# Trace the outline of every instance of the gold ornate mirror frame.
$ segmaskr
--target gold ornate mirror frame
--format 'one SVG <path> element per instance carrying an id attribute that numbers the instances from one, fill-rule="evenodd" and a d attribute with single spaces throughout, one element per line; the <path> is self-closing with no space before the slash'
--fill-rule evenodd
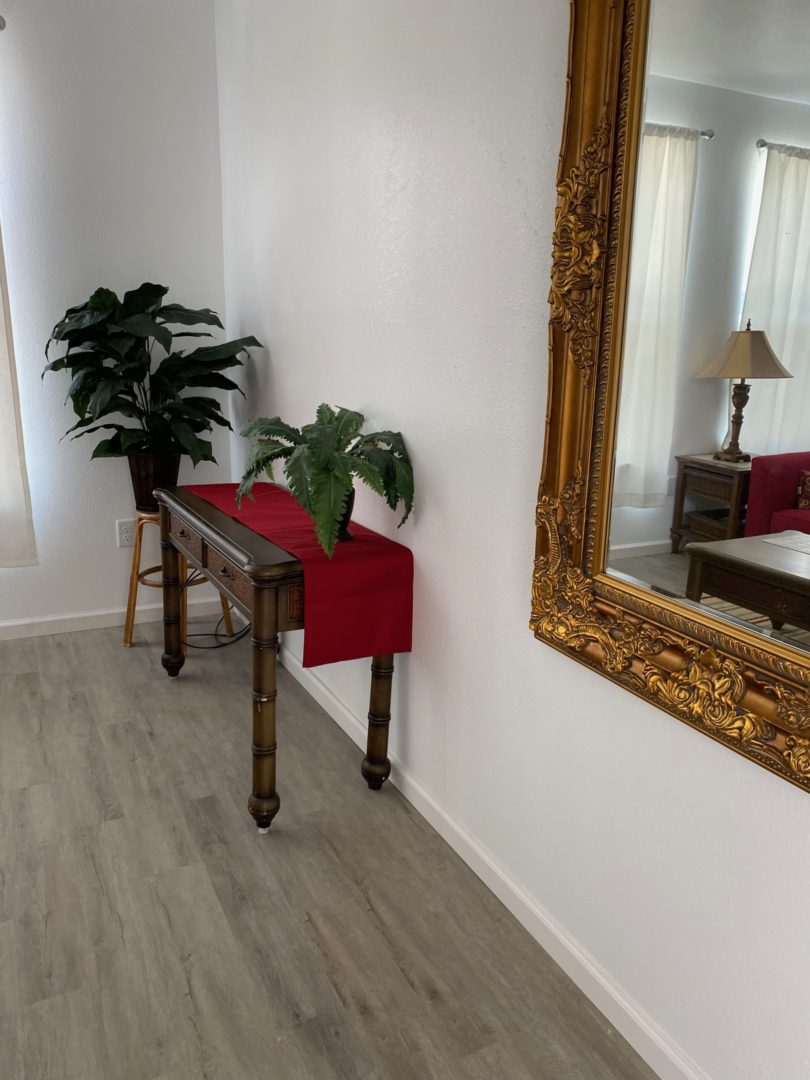
<path id="1" fill-rule="evenodd" d="M 559 168 L 551 289 L 549 392 L 543 469 L 536 515 L 538 534 L 533 578 L 531 627 L 535 636 L 741 754 L 810 791 L 810 657 L 684 601 L 674 601 L 605 573 L 633 195 L 645 72 L 649 0 L 572 0 L 567 100 Z"/>

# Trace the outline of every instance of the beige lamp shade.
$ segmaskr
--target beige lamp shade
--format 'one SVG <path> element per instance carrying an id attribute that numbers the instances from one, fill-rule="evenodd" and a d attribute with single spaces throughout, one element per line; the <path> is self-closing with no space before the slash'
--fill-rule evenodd
<path id="1" fill-rule="evenodd" d="M 697 377 L 702 378 L 733 379 L 792 378 L 791 374 L 780 362 L 773 351 L 764 331 L 751 329 L 749 320 L 746 330 L 731 333 L 720 355 Z"/>

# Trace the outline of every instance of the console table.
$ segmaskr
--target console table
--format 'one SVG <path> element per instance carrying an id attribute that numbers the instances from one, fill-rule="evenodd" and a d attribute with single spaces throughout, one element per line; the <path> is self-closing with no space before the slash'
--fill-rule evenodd
<path id="1" fill-rule="evenodd" d="M 682 539 L 689 541 L 729 540 L 743 535 L 751 468 L 751 461 L 734 463 L 716 460 L 711 454 L 677 455 L 678 468 L 671 530 L 670 530 L 672 554 L 678 553 Z M 685 514 L 685 502 L 688 495 L 697 496 L 712 503 L 714 508 L 709 510 L 696 510 Z"/>
<path id="2" fill-rule="evenodd" d="M 247 807 L 261 832 L 267 832 L 281 802 L 276 789 L 276 672 L 279 631 L 304 629 L 304 580 L 301 562 L 267 539 L 183 487 L 155 491 L 160 511 L 164 614 L 164 651 L 161 662 L 170 677 L 177 677 L 184 663 L 180 630 L 182 582 L 180 572 L 181 556 L 199 571 L 252 622 L 253 673 L 252 678 L 252 740 L 253 784 Z M 367 750 L 360 769 L 370 789 L 379 790 L 391 772 L 387 751 L 393 669 L 393 653 L 372 657 Z"/>

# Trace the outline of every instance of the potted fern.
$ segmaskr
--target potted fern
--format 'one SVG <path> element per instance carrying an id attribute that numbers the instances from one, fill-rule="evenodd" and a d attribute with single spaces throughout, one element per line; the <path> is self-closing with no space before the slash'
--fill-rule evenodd
<path id="1" fill-rule="evenodd" d="M 317 409 L 315 422 L 296 428 L 277 417 L 257 419 L 241 432 L 244 437 L 257 439 L 237 492 L 237 500 L 250 493 L 256 479 L 264 473 L 273 479 L 273 462 L 284 460 L 284 472 L 292 494 L 313 519 L 317 538 L 330 559 L 337 541 L 352 539 L 348 528 L 354 501 L 354 478 L 364 482 L 395 510 L 401 501 L 405 510 L 400 525 L 409 517 L 413 505 L 414 486 L 412 465 L 402 435 L 394 431 L 360 432 L 366 418 L 359 412 L 322 404 Z"/>
<path id="2" fill-rule="evenodd" d="M 211 338 L 210 330 L 189 329 L 202 326 L 223 328 L 218 315 L 208 308 L 196 310 L 163 302 L 169 288 L 148 282 L 118 298 L 113 291 L 99 287 L 86 302 L 70 308 L 54 328 L 46 347 L 46 359 L 53 344 L 64 347 L 64 353 L 47 364 L 44 372 L 66 370 L 73 377 L 67 392 L 78 420 L 65 434 L 75 438 L 104 431 L 112 433 L 97 442 L 91 457 L 129 457 L 137 510 L 157 511 L 152 492 L 155 487 L 176 485 L 181 456 L 187 453 L 195 466 L 201 461 L 213 461 L 212 443 L 203 436 L 211 433 L 214 425 L 231 428 L 216 398 L 198 393 L 202 389 L 240 389 L 222 371 L 242 364 L 241 354 L 261 344 L 252 336 L 213 345 L 200 345 L 184 353 L 175 347 L 178 340 Z"/>

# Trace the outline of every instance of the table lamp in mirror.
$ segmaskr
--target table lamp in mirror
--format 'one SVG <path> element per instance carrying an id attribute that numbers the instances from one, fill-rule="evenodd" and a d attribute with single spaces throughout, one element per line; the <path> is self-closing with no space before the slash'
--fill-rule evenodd
<path id="1" fill-rule="evenodd" d="M 749 318 L 745 330 L 734 332 L 730 335 L 721 353 L 698 377 L 735 380 L 732 391 L 732 404 L 734 408 L 731 423 L 731 435 L 728 445 L 714 454 L 714 459 L 736 463 L 750 461 L 751 455 L 740 450 L 739 437 L 743 419 L 743 411 L 748 401 L 750 388 L 746 380 L 781 378 L 792 378 L 790 372 L 784 367 L 776 356 L 763 330 L 751 330 L 751 322 Z"/>

